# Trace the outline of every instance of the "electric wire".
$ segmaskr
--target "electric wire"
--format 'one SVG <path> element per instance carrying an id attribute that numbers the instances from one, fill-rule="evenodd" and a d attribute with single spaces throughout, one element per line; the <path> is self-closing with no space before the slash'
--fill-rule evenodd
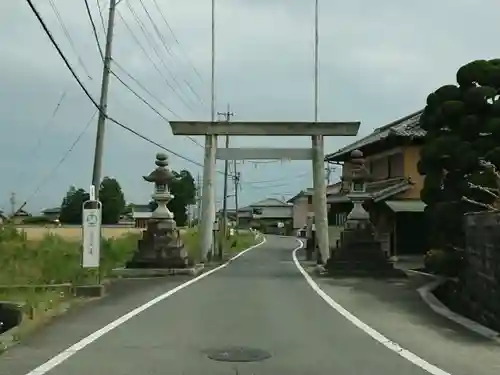
<path id="1" fill-rule="evenodd" d="M 92 15 L 89 4 L 88 0 L 84 0 L 85 5 L 87 13 L 87 15 L 91 24 L 92 29 L 95 40 L 100 54 L 102 60 L 104 61 L 104 55 L 103 50 L 101 46 L 96 28 Z"/>
<path id="2" fill-rule="evenodd" d="M 160 31 L 156 23 L 145 5 L 143 0 L 139 0 L 142 8 L 149 20 L 157 36 L 164 48 L 167 53 L 171 57 L 173 61 L 175 61 L 175 57 L 172 50 L 168 45 L 163 35 Z M 183 82 L 184 82 L 191 92 L 198 100 L 201 104 L 205 104 L 203 100 L 192 86 L 187 80 L 183 78 Z"/>
<path id="3" fill-rule="evenodd" d="M 177 90 L 169 81 L 148 53 L 140 41 L 137 37 L 128 23 L 124 18 L 120 12 L 116 9 L 116 13 L 123 23 L 131 35 L 134 41 L 138 46 L 153 66 L 157 72 L 162 78 L 165 83 L 186 107 L 193 113 L 193 110 L 184 100 L 177 92 Z"/>
<path id="4" fill-rule="evenodd" d="M 205 83 L 204 79 L 195 66 L 192 62 L 188 55 L 184 50 L 181 45 L 173 29 L 167 20 L 157 1 L 158 0 L 152 0 L 158 12 L 158 13 L 163 20 L 165 24 L 170 32 L 179 49 L 183 54 L 195 73 L 201 81 L 203 83 Z"/>
<path id="5" fill-rule="evenodd" d="M 124 68 L 114 60 L 113 61 L 114 64 L 127 75 L 127 77 L 133 81 L 142 89 L 154 99 L 168 111 L 176 117 L 180 118 L 181 117 L 174 112 L 160 99 L 153 94 L 136 78 L 131 74 Z M 134 90 L 125 82 L 111 69 L 111 74 L 123 85 L 129 90 L 138 98 L 143 102 L 151 109 L 162 118 L 168 122 L 169 120 L 166 118 L 148 102 Z M 185 136 L 192 142 L 199 147 L 204 149 L 204 146 L 202 145 L 191 136 Z"/>
<path id="6" fill-rule="evenodd" d="M 129 2 L 127 2 L 126 5 L 129 10 L 147 42 L 150 46 L 154 53 L 157 57 L 160 64 L 167 72 L 172 79 L 174 83 L 178 88 L 179 92 L 173 86 L 169 84 L 169 88 L 170 86 L 178 96 L 182 103 L 194 114 L 195 111 L 188 99 L 184 98 L 182 87 L 179 83 L 172 71 L 169 69 L 158 50 L 158 49 L 153 40 L 146 27 Z M 140 43 L 139 39 L 136 36 L 134 39 Z M 132 29 L 129 27 L 127 27 L 130 32 L 133 33 Z M 126 21 L 121 17 L 124 22 Z M 154 61 L 151 58 L 150 61 Z"/>
<path id="7" fill-rule="evenodd" d="M 92 123 L 95 117 L 99 111 L 95 110 L 92 116 L 78 135 L 71 145 L 66 151 L 53 169 L 49 171 L 49 172 L 39 183 L 31 194 L 25 200 L 21 206 L 16 212 L 24 208 L 30 199 L 34 197 L 41 189 L 53 176 L 70 155 L 82 138 Z"/>
<path id="8" fill-rule="evenodd" d="M 57 7 L 54 1 L 53 0 L 49 0 L 49 4 L 55 14 L 59 24 L 69 43 L 71 47 L 77 58 L 80 65 L 89 79 L 93 79 L 89 71 L 83 61 L 75 46 L 75 44 L 72 37 L 67 28 Z"/>
<path id="9" fill-rule="evenodd" d="M 184 160 L 200 167 L 203 167 L 203 164 L 167 148 L 157 142 L 152 140 L 133 129 L 125 125 L 103 112 L 99 105 L 82 82 L 76 73 L 51 33 L 42 17 L 34 5 L 32 0 L 26 0 L 26 1 L 56 50 L 70 72 L 82 90 L 97 110 L 105 115 L 107 119 L 125 130 L 150 143 Z M 216 170 L 220 174 L 224 174 L 224 171 Z"/>

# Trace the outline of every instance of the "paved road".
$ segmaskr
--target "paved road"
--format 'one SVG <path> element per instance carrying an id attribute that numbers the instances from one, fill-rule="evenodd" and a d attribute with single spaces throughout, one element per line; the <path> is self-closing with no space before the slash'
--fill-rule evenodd
<path id="1" fill-rule="evenodd" d="M 245 254 L 226 267 L 196 282 L 161 301 L 108 332 L 80 350 L 67 351 L 62 362 L 48 371 L 42 367 L 30 375 L 80 375 L 95 374 L 118 375 L 189 375 L 242 374 L 292 375 L 296 374 L 383 375 L 394 373 L 400 375 L 422 375 L 428 373 L 380 344 L 328 305 L 307 283 L 292 261 L 292 250 L 297 244 L 296 239 L 269 237 L 267 243 Z M 270 352 L 273 357 L 260 362 L 234 364 L 207 359 L 207 350 L 229 346 L 241 346 L 261 349 Z M 11 353 L 16 358 L 16 348 Z"/>

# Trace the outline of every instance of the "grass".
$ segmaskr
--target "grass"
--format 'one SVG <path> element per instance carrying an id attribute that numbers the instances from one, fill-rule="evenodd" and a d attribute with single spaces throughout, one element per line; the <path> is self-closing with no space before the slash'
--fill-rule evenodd
<path id="1" fill-rule="evenodd" d="M 82 237 L 82 227 L 72 227 L 36 226 L 34 225 L 20 228 L 26 235 L 29 240 L 38 241 L 42 240 L 49 234 L 56 235 L 71 241 L 81 241 Z M 107 239 L 121 237 L 127 234 L 141 234 L 141 229 L 130 226 L 116 227 L 110 227 L 102 226 L 102 236 Z"/>
<path id="2" fill-rule="evenodd" d="M 48 315 L 67 303 L 72 303 L 77 300 L 73 296 L 71 287 L 76 285 L 95 284 L 98 278 L 98 269 L 82 269 L 81 264 L 81 244 L 80 237 L 75 236 L 65 237 L 46 230 L 45 235 L 33 238 L 24 229 L 20 230 L 8 225 L 0 227 L 0 262 L 2 266 L 0 272 L 0 301 L 9 301 L 21 304 L 27 316 L 39 314 L 34 312 L 41 311 L 43 316 Z M 102 239 L 100 276 L 101 280 L 111 277 L 112 269 L 124 266 L 137 248 L 137 241 L 140 237 L 140 233 L 125 231 L 119 236 Z M 225 259 L 253 245 L 257 242 L 253 234 L 247 231 L 240 231 L 240 233 L 225 241 Z M 181 232 L 186 247 L 190 255 L 195 262 L 199 262 L 200 256 L 199 235 L 196 229 L 191 228 Z M 35 318 L 30 317 L 31 324 Z"/>
<path id="3" fill-rule="evenodd" d="M 230 257 L 258 243 L 254 235 L 250 231 L 240 230 L 238 234 L 236 234 L 230 238 L 225 240 L 223 245 L 224 251 L 224 258 Z M 188 228 L 183 236 L 184 243 L 190 254 L 197 263 L 201 260 L 201 250 L 199 244 L 199 232 L 194 228 Z"/>

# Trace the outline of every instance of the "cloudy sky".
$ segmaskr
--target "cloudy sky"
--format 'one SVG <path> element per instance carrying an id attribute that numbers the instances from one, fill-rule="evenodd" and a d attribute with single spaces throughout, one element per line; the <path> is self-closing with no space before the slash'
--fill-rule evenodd
<path id="1" fill-rule="evenodd" d="M 320 0 L 320 120 L 358 120 L 362 122 L 359 137 L 378 127 L 422 108 L 428 93 L 443 84 L 454 82 L 454 74 L 458 67 L 473 59 L 500 57 L 500 46 L 498 42 L 500 3 L 494 0 L 417 1 L 385 0 Z M 75 82 L 45 35 L 26 1 L 1 0 L 0 5 L 0 43 L 3 52 L 0 61 L 0 172 L 0 207 L 9 210 L 9 195 L 15 191 L 18 203 L 28 199 L 28 208 L 35 211 L 59 204 L 70 184 L 87 188 L 91 180 L 96 124 L 94 109 Z M 230 102 L 235 120 L 311 120 L 313 115 L 313 0 L 216 0 L 216 74 L 217 110 L 223 111 Z M 113 49 L 114 71 L 167 119 L 210 119 L 210 10 L 210 0 L 155 0 L 123 0 L 118 6 Z M 98 99 L 102 69 L 100 58 L 83 0 L 36 0 L 36 5 L 57 41 L 94 98 Z M 104 175 L 118 178 L 129 201 L 147 202 L 152 188 L 139 177 L 150 172 L 158 148 L 109 123 L 105 135 Z M 188 158 L 201 161 L 204 151 L 188 138 L 172 136 L 168 123 L 140 101 L 113 77 L 110 84 L 109 114 L 130 127 Z M 245 163 L 237 166 L 242 174 L 241 204 L 248 204 L 266 197 L 288 197 L 311 185 L 310 162 Z M 308 138 L 261 138 L 232 138 L 233 146 L 308 146 Z M 189 169 L 195 177 L 202 168 L 172 155 L 170 161 L 174 169 Z M 89 0 L 102 45 L 104 33 L 97 0 Z M 343 137 L 326 140 L 326 152 L 332 152 L 355 139 Z M 106 23 L 109 0 L 98 0 Z M 222 196 L 222 177 L 219 173 L 217 195 Z M 171 29 L 170 31 L 155 4 L 160 7 Z"/>

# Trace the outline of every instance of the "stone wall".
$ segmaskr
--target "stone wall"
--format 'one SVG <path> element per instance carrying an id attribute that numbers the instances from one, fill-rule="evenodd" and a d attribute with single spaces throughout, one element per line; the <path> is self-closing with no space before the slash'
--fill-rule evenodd
<path id="1" fill-rule="evenodd" d="M 500 332 L 500 213 L 481 212 L 465 215 L 465 221 L 466 242 L 465 257 L 466 265 L 460 288 L 461 300 L 470 317 L 479 322 Z"/>

